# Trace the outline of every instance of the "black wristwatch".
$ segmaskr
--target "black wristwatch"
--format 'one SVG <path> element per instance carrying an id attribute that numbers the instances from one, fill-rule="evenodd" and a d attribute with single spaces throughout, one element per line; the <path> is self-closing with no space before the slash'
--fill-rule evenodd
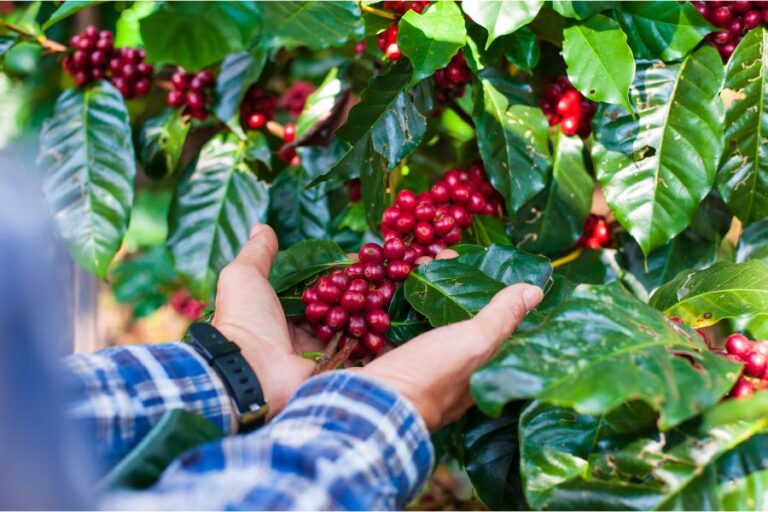
<path id="1" fill-rule="evenodd" d="M 224 335 L 211 325 L 207 323 L 198 322 L 191 325 L 188 330 L 185 340 L 193 346 L 196 350 L 217 372 L 225 384 L 233 402 L 239 424 L 239 433 L 249 432 L 263 425 L 269 409 L 260 383 L 255 373 L 241 353 L 240 347 L 235 343 L 227 339 Z"/>

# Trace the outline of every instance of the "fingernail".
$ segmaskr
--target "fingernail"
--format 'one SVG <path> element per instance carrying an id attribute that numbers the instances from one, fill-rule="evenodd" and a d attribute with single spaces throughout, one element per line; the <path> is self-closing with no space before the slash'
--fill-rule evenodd
<path id="1" fill-rule="evenodd" d="M 526 306 L 527 310 L 530 310 L 537 306 L 541 301 L 543 297 L 543 292 L 541 288 L 534 286 L 528 286 L 523 292 L 523 300 Z"/>

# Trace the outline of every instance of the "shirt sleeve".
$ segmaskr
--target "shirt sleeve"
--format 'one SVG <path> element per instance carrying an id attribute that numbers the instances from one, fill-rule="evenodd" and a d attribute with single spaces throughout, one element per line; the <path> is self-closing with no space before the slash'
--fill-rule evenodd
<path id="1" fill-rule="evenodd" d="M 156 345 L 130 346 L 106 349 L 92 354 L 78 354 L 70 356 L 65 360 L 65 379 L 69 400 L 65 410 L 68 416 L 77 423 L 104 469 L 111 467 L 139 443 L 167 410 L 182 409 L 204 416 L 228 434 L 232 431 L 232 407 L 225 388 L 215 371 L 192 347 L 183 343 L 167 343 Z"/>
<path id="2" fill-rule="evenodd" d="M 170 466 L 156 485 L 144 491 L 118 492 L 107 496 L 103 504 L 106 508 L 129 509 L 163 509 L 358 510 L 400 510 L 414 498 L 423 485 L 432 467 L 434 455 L 428 431 L 414 408 L 397 393 L 354 372 L 344 371 L 328 373 L 308 380 L 274 420 L 258 431 L 209 443 L 185 453 Z"/>

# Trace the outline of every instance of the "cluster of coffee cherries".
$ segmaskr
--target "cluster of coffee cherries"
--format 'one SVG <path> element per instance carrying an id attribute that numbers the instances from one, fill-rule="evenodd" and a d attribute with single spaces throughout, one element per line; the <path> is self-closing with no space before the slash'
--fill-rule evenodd
<path id="1" fill-rule="evenodd" d="M 311 83 L 299 80 L 293 83 L 282 95 L 279 102 L 279 107 L 284 109 L 289 113 L 291 117 L 295 119 L 302 113 L 308 97 L 314 92 L 315 88 Z"/>
<path id="2" fill-rule="evenodd" d="M 247 91 L 241 103 L 240 108 L 241 123 L 244 128 L 256 130 L 262 128 L 266 123 L 274 118 L 277 102 L 277 98 L 254 83 Z"/>
<path id="3" fill-rule="evenodd" d="M 153 72 L 153 67 L 145 62 L 145 53 L 142 49 L 126 48 L 115 49 L 112 32 L 89 26 L 81 33 L 73 36 L 70 40 L 71 52 L 65 56 L 62 62 L 63 69 L 72 76 L 76 86 L 80 87 L 88 84 L 95 80 L 108 79 L 121 93 L 127 99 L 145 95 L 150 91 Z"/>
<path id="4" fill-rule="evenodd" d="M 377 46 L 385 55 L 385 57 L 391 60 L 398 60 L 402 55 L 397 45 L 398 25 L 396 21 L 377 36 Z M 431 2 L 427 0 L 408 1 L 398 0 L 386 1 L 383 4 L 384 9 L 388 10 L 400 16 L 404 15 L 407 11 L 412 10 L 420 14 Z"/>
<path id="5" fill-rule="evenodd" d="M 592 214 L 586 220 L 582 234 L 576 245 L 582 247 L 589 249 L 598 250 L 610 244 L 612 240 L 612 235 L 610 227 L 605 217 Z"/>
<path id="6" fill-rule="evenodd" d="M 283 135 L 284 144 L 278 152 L 278 157 L 282 160 L 286 162 L 291 166 L 296 166 L 300 164 L 300 159 L 294 146 L 289 145 L 296 140 L 296 125 L 292 123 L 284 124 Z"/>
<path id="7" fill-rule="evenodd" d="M 207 70 L 203 70 L 197 73 L 189 73 L 179 66 L 170 79 L 172 87 L 167 96 L 167 102 L 170 106 L 183 108 L 183 113 L 187 114 L 196 119 L 201 120 L 205 119 L 208 115 L 208 107 L 212 99 L 212 90 L 215 80 L 211 72 Z"/>
<path id="8" fill-rule="evenodd" d="M 723 31 L 713 32 L 707 36 L 708 41 L 718 50 L 723 60 L 727 61 L 746 32 L 757 27 L 762 23 L 768 23 L 768 3 L 764 2 L 738 1 L 695 1 L 693 3 L 697 10 L 711 23 Z"/>
<path id="9" fill-rule="evenodd" d="M 304 290 L 302 300 L 305 305 L 305 317 L 314 330 L 317 338 L 327 343 L 339 333 L 339 349 L 354 340 L 356 344 L 351 353 L 351 359 L 361 359 L 367 356 L 380 354 L 387 346 L 386 334 L 390 326 L 390 319 L 387 310 L 398 285 L 403 282 L 422 256 L 434 256 L 442 250 L 459 242 L 462 235 L 461 228 L 471 226 L 473 214 L 497 215 L 501 210 L 500 196 L 490 184 L 481 165 L 475 163 L 468 169 L 449 170 L 429 191 L 418 195 L 410 190 L 402 190 L 397 196 L 395 204 L 384 211 L 382 231 L 384 236 L 384 244 L 366 243 L 358 253 L 359 261 L 343 269 L 321 277 L 310 287 Z"/>
<path id="10" fill-rule="evenodd" d="M 446 103 L 453 98 L 459 98 L 463 96 L 465 92 L 465 86 L 470 82 L 472 77 L 470 68 L 469 68 L 460 50 L 452 59 L 446 67 L 437 70 L 434 75 L 436 87 L 436 99 L 442 103 Z"/>
<path id="11" fill-rule="evenodd" d="M 180 289 L 171 296 L 169 303 L 173 309 L 186 318 L 190 320 L 198 320 L 206 306 L 205 303 L 193 298 L 186 289 Z"/>
<path id="12" fill-rule="evenodd" d="M 735 384 L 731 391 L 730 396 L 734 398 L 745 398 L 752 395 L 756 390 L 768 387 L 768 341 L 754 341 L 739 333 L 733 333 L 726 339 L 725 348 L 725 355 L 744 365 L 742 374 Z"/>
<path id="13" fill-rule="evenodd" d="M 582 137 L 588 137 L 591 132 L 592 119 L 597 107 L 596 103 L 587 99 L 571 84 L 566 76 L 561 76 L 545 88 L 540 104 L 543 113 L 547 116 L 550 126 L 560 125 L 561 132 L 568 136 L 576 134 Z"/>
<path id="14" fill-rule="evenodd" d="M 442 250 L 459 242 L 462 234 L 461 230 L 472 226 L 473 214 L 498 215 L 501 210 L 501 196 L 491 185 L 481 164 L 475 163 L 467 169 L 453 169 L 445 173 L 442 179 L 433 184 L 429 191 L 417 195 L 408 189 L 400 192 L 394 205 L 384 210 L 382 222 L 382 233 L 385 240 L 395 236 L 408 242 L 408 251 L 404 261 L 411 263 L 421 256 L 434 256 Z"/>

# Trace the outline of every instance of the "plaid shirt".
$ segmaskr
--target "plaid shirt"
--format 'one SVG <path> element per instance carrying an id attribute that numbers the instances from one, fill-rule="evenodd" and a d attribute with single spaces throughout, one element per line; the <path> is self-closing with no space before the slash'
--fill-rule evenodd
<path id="1" fill-rule="evenodd" d="M 433 460 L 433 450 L 426 427 L 412 406 L 394 392 L 353 372 L 330 372 L 306 381 L 279 415 L 266 426 L 248 435 L 231 436 L 190 450 L 173 462 L 155 486 L 143 491 L 120 491 L 104 497 L 103 506 L 112 509 L 401 509 L 414 498 L 428 476 Z M 107 349 L 94 354 L 71 356 L 67 362 L 76 392 L 68 413 L 85 426 L 90 435 L 90 443 L 109 467 L 133 448 L 168 409 L 181 408 L 203 415 L 226 432 L 231 432 L 232 412 L 228 396 L 216 372 L 190 347 L 180 343 Z"/>

